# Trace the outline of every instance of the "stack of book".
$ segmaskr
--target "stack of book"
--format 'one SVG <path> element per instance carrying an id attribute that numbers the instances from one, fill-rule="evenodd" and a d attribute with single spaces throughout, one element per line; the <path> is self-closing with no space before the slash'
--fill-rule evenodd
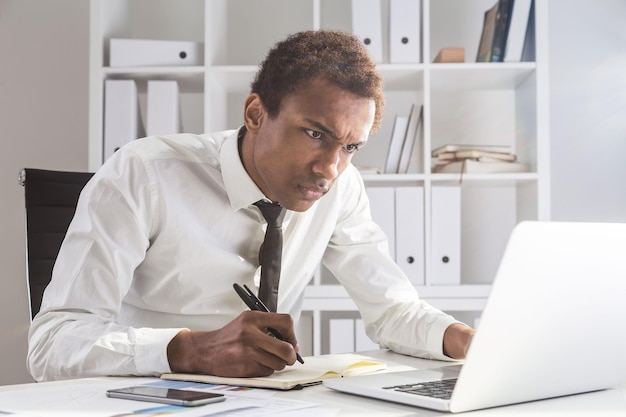
<path id="1" fill-rule="evenodd" d="M 528 165 L 517 162 L 517 157 L 508 146 L 476 145 L 445 145 L 432 150 L 432 173 L 490 173 L 523 172 L 528 171 Z"/>

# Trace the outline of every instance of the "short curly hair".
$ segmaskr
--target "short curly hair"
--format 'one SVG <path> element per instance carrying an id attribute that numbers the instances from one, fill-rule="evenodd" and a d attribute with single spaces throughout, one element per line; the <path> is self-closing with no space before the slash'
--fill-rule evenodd
<path id="1" fill-rule="evenodd" d="M 358 96 L 375 100 L 375 116 L 370 135 L 379 129 L 382 118 L 384 106 L 383 79 L 377 71 L 375 63 L 359 39 L 351 34 L 339 31 L 325 30 L 299 32 L 291 35 L 271 48 L 251 84 L 251 93 L 258 94 L 270 117 L 275 117 L 279 112 L 282 99 L 288 94 L 296 92 L 310 81 L 319 78 L 325 79 Z"/>

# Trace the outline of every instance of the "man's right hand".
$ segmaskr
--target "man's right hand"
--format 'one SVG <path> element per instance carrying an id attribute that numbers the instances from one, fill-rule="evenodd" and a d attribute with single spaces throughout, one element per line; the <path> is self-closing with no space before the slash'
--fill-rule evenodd
<path id="1" fill-rule="evenodd" d="M 268 313 L 255 311 L 245 311 L 234 320 L 221 329 L 213 331 L 194 331 L 184 330 L 178 333 L 168 344 L 167 355 L 172 372 L 189 373 L 200 373 L 228 377 L 245 377 L 266 376 L 296 362 L 296 353 L 299 349 L 294 333 L 292 317 L 287 314 Z M 268 332 L 268 327 L 277 330 L 283 335 L 284 341 L 272 337 Z"/>

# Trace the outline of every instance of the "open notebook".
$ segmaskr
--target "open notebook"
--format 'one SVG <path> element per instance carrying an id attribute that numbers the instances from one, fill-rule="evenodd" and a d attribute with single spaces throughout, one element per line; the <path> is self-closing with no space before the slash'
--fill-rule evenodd
<path id="1" fill-rule="evenodd" d="M 267 377 L 243 378 L 234 378 L 197 374 L 168 373 L 161 375 L 161 379 L 190 381 L 217 384 L 286 390 L 316 384 L 326 379 L 359 375 L 385 370 L 388 365 L 372 358 L 355 354 L 341 354 L 327 355 L 304 357 L 304 364 L 297 363 Z"/>

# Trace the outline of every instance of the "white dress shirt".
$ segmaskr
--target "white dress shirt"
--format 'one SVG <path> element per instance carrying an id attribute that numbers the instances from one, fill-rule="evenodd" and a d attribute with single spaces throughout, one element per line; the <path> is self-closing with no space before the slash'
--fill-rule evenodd
<path id="1" fill-rule="evenodd" d="M 157 375 L 170 370 L 166 354 L 167 343 L 182 329 L 214 330 L 224 326 L 247 308 L 233 289 L 233 282 L 258 288 L 258 252 L 264 236 L 265 221 L 253 203 L 265 197 L 246 172 L 238 154 L 236 130 L 204 135 L 185 134 L 144 138 L 129 143 L 108 159 L 85 187 L 55 265 L 52 280 L 46 290 L 41 309 L 30 327 L 28 367 L 36 381 L 103 375 Z M 298 319 L 304 291 L 320 261 L 333 273 L 358 305 L 369 336 L 380 345 L 402 353 L 429 358 L 446 359 L 442 351 L 443 332 L 456 320 L 421 301 L 411 284 L 389 255 L 386 237 L 371 219 L 368 201 L 360 174 L 351 164 L 336 182 L 330 192 L 305 212 L 287 212 L 283 223 L 284 247 L 277 309 Z"/>

